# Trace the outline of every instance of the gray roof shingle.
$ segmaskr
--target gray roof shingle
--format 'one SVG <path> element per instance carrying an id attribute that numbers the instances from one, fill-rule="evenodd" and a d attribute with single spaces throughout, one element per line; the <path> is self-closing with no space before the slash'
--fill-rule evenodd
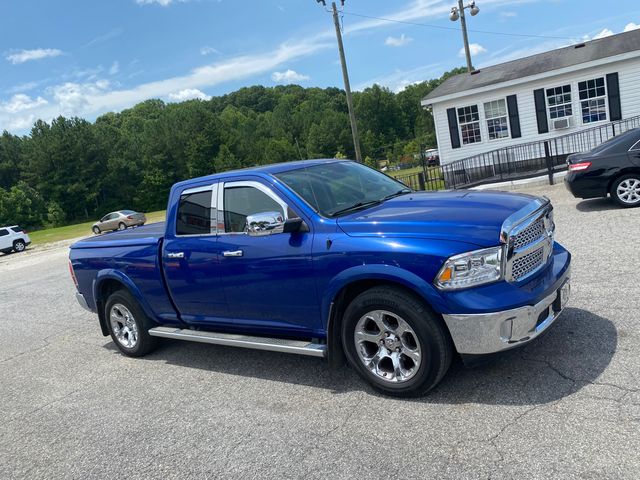
<path id="1" fill-rule="evenodd" d="M 630 52 L 640 50 L 640 29 L 590 41 L 583 44 L 577 44 L 492 66 L 482 68 L 474 74 L 464 73 L 449 78 L 431 92 L 423 99 L 423 103 L 444 96 L 538 74 Z"/>

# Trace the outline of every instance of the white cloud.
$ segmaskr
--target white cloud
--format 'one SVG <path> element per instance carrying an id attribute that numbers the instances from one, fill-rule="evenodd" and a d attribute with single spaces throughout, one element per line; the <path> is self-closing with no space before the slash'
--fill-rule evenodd
<path id="1" fill-rule="evenodd" d="M 136 3 L 140 5 L 157 4 L 161 5 L 162 6 L 167 6 L 174 2 L 175 1 L 185 2 L 187 0 L 136 0 Z"/>
<path id="2" fill-rule="evenodd" d="M 47 100 L 39 96 L 36 98 L 32 98 L 25 94 L 17 94 L 12 96 L 10 100 L 0 104 L 0 110 L 10 114 L 13 114 L 36 108 L 48 104 Z"/>
<path id="3" fill-rule="evenodd" d="M 593 37 L 594 41 L 596 39 L 606 38 L 605 37 L 611 36 L 614 34 L 610 29 L 606 28 L 604 28 L 604 29 Z"/>
<path id="4" fill-rule="evenodd" d="M 471 43 L 469 46 L 470 54 L 473 56 L 479 55 L 487 52 L 487 49 L 479 44 L 475 43 Z M 466 49 L 462 48 L 459 51 L 459 56 L 461 57 L 465 57 L 465 50 Z"/>
<path id="5" fill-rule="evenodd" d="M 168 94 L 169 99 L 176 102 L 180 102 L 193 99 L 209 100 L 211 97 L 198 89 L 186 89 L 173 93 Z"/>
<path id="6" fill-rule="evenodd" d="M 114 61 L 109 70 L 109 74 L 112 75 L 116 75 L 120 70 L 119 62 L 118 61 Z"/>
<path id="7" fill-rule="evenodd" d="M 220 54 L 220 51 L 215 48 L 209 46 L 205 46 L 200 49 L 200 53 L 203 57 L 204 56 L 211 54 Z"/>
<path id="8" fill-rule="evenodd" d="M 443 66 L 436 63 L 415 68 L 408 70 L 397 70 L 392 73 L 370 79 L 355 86 L 355 90 L 360 91 L 375 84 L 377 84 L 388 88 L 396 93 L 401 91 L 409 85 L 415 84 L 442 74 Z"/>
<path id="9" fill-rule="evenodd" d="M 29 81 L 31 82 L 27 82 L 16 85 L 8 90 L 6 91 L 9 93 L 20 93 L 32 90 L 41 84 L 43 82 Z"/>
<path id="10" fill-rule="evenodd" d="M 630 22 L 624 28 L 624 32 L 628 32 L 640 28 L 640 25 Z"/>
<path id="11" fill-rule="evenodd" d="M 412 38 L 408 37 L 406 37 L 404 33 L 399 37 L 394 37 L 390 36 L 386 38 L 385 43 L 385 45 L 395 47 L 399 47 L 404 46 L 408 44 L 412 41 Z"/>
<path id="12" fill-rule="evenodd" d="M 77 83 L 69 82 L 49 88 L 47 92 L 51 94 L 59 112 L 58 114 L 71 115 L 81 115 L 89 109 L 94 98 L 104 93 L 109 89 L 110 85 L 109 80 L 100 80 L 95 82 L 81 84 Z"/>
<path id="13" fill-rule="evenodd" d="M 273 72 L 271 77 L 274 82 L 287 84 L 297 82 L 301 82 L 309 79 L 310 77 L 306 75 L 298 73 L 288 68 L 285 72 Z"/>
<path id="14" fill-rule="evenodd" d="M 5 59 L 14 64 L 20 64 L 28 61 L 44 59 L 44 58 L 55 57 L 62 55 L 64 53 L 58 49 L 34 49 L 32 50 L 22 50 L 18 52 L 7 55 Z"/>
<path id="15" fill-rule="evenodd" d="M 509 18 L 514 18 L 518 16 L 517 12 L 509 11 L 501 11 L 499 14 L 500 18 L 504 20 L 511 19 Z"/>

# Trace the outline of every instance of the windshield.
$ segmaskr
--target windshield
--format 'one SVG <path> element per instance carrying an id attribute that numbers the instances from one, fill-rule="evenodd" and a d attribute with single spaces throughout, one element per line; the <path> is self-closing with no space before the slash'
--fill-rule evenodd
<path id="1" fill-rule="evenodd" d="M 299 169 L 279 173 L 274 175 L 292 189 L 320 214 L 326 217 L 338 216 L 369 207 L 395 196 L 411 192 L 405 185 L 375 170 L 353 161 L 346 161 L 314 165 Z"/>

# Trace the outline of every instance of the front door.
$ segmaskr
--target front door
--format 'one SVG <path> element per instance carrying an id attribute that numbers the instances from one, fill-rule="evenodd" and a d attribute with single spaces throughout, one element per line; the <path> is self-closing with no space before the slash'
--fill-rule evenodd
<path id="1" fill-rule="evenodd" d="M 218 253 L 217 225 L 216 223 L 217 211 L 216 207 L 218 184 L 188 189 L 181 193 L 176 214 L 175 231 L 167 232 L 163 247 L 163 266 L 170 295 L 180 314 L 182 321 L 189 324 L 211 326 L 223 326 L 227 323 L 226 316 L 226 304 L 220 278 L 220 257 Z"/>
<path id="2" fill-rule="evenodd" d="M 220 264 L 220 273 L 227 301 L 228 314 L 236 325 L 251 329 L 255 333 L 306 333 L 319 328 L 319 305 L 312 266 L 312 232 L 278 233 L 261 236 L 252 236 L 247 233 L 246 216 L 275 211 L 284 218 L 298 216 L 269 186 L 257 181 L 235 181 L 222 184 L 218 194 L 218 204 L 224 206 L 218 217 Z"/>

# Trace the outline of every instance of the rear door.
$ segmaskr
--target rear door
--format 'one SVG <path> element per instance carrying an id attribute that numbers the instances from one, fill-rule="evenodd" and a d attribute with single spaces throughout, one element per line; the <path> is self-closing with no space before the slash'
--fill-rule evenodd
<path id="1" fill-rule="evenodd" d="M 632 146 L 628 153 L 630 161 L 637 166 L 640 166 L 640 140 Z"/>
<path id="2" fill-rule="evenodd" d="M 200 324 L 208 326 L 222 325 L 226 323 L 226 302 L 220 280 L 220 259 L 218 251 L 217 227 L 216 223 L 217 211 L 217 199 L 218 183 L 202 187 L 187 189 L 180 193 L 178 204 L 174 232 L 167 231 L 163 247 L 163 266 L 169 292 L 184 322 L 191 324 Z"/>
<path id="3" fill-rule="evenodd" d="M 12 248 L 11 235 L 9 234 L 9 230 L 6 228 L 0 228 L 0 249 L 5 249 Z"/>
<path id="4" fill-rule="evenodd" d="M 228 314 L 235 323 L 256 333 L 303 333 L 319 328 L 319 305 L 312 266 L 312 232 L 278 233 L 261 236 L 249 236 L 246 227 L 246 216 L 269 212 L 280 213 L 284 219 L 299 215 L 282 198 L 267 185 L 259 181 L 233 181 L 222 183 L 218 193 L 219 223 L 220 275 L 228 304 Z"/>

